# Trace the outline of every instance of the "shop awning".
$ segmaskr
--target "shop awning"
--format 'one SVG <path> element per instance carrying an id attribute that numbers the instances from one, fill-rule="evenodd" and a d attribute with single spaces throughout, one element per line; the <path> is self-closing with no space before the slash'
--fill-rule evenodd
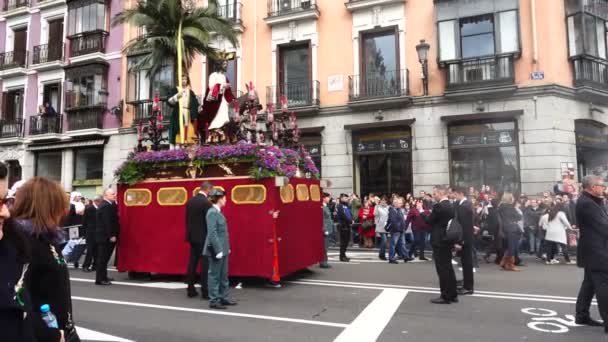
<path id="1" fill-rule="evenodd" d="M 518 117 L 524 114 L 524 110 L 512 110 L 514 111 L 490 112 L 475 113 L 460 115 L 451 115 L 441 116 L 441 121 L 449 123 L 465 121 L 491 120 L 500 119 L 513 119 Z"/>
<path id="2" fill-rule="evenodd" d="M 92 140 L 74 141 L 62 143 L 33 145 L 29 145 L 27 148 L 28 151 L 35 151 L 54 150 L 72 148 L 78 147 L 97 146 L 101 146 L 105 144 L 105 139 L 95 139 L 97 140 Z"/>
<path id="3" fill-rule="evenodd" d="M 410 127 L 415 121 L 415 119 L 407 119 L 403 120 L 381 121 L 367 123 L 357 124 L 344 125 L 344 130 L 356 131 L 379 128 L 385 128 Z"/>

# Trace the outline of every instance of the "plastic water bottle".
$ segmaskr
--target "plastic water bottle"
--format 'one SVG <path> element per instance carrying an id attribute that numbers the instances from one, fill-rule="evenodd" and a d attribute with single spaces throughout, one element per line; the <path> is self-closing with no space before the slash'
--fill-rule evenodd
<path id="1" fill-rule="evenodd" d="M 42 314 L 42 318 L 46 324 L 49 328 L 58 329 L 58 322 L 56 317 L 50 310 L 50 306 L 47 304 L 45 304 L 40 307 L 40 310 Z"/>

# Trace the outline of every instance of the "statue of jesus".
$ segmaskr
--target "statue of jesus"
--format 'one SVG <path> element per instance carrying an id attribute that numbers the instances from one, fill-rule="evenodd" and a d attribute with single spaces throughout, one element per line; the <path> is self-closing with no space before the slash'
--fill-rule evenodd
<path id="1" fill-rule="evenodd" d="M 202 111 L 199 115 L 199 133 L 202 142 L 206 141 L 208 131 L 222 128 L 225 124 L 229 122 L 229 106 L 235 98 L 232 92 L 230 84 L 226 74 L 228 63 L 225 59 L 216 64 L 216 69 L 209 77 L 207 90 L 204 98 Z"/>

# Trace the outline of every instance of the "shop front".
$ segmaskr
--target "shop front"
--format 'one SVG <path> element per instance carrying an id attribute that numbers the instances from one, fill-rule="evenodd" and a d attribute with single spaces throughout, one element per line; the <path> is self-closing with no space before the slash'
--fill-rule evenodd
<path id="1" fill-rule="evenodd" d="M 499 192 L 508 191 L 518 194 L 520 190 L 520 175 L 517 124 L 514 119 L 500 121 L 469 121 L 448 123 L 448 133 L 450 168 L 450 185 L 461 187 L 474 187 L 478 190 L 489 186 L 492 192 Z"/>
<path id="2" fill-rule="evenodd" d="M 363 196 L 373 193 L 377 195 L 389 195 L 395 193 L 404 195 L 413 191 L 412 177 L 412 136 L 410 126 L 414 120 L 403 120 L 394 122 L 385 122 L 366 125 L 348 125 L 344 127 L 352 131 L 355 182 L 354 187 L 356 192 Z"/>
<path id="3" fill-rule="evenodd" d="M 601 175 L 608 181 L 608 126 L 596 121 L 588 120 L 576 120 L 575 125 L 577 160 L 577 166 L 579 179 L 587 175 Z"/>

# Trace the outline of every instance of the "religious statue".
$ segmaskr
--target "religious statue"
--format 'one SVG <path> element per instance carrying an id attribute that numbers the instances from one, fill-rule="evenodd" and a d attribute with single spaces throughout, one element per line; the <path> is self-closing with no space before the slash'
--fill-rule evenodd
<path id="1" fill-rule="evenodd" d="M 229 110 L 230 105 L 235 99 L 226 73 L 228 64 L 227 60 L 234 58 L 234 54 L 220 53 L 220 60 L 216 63 L 214 72 L 209 76 L 208 83 L 208 87 L 203 102 L 203 108 L 199 118 L 199 132 L 202 142 L 208 141 L 209 132 L 216 130 L 221 130 L 224 125 L 230 121 Z"/>
<path id="2" fill-rule="evenodd" d="M 180 106 L 182 106 L 184 118 L 184 140 L 185 144 L 191 144 L 196 142 L 197 136 L 197 122 L 199 103 L 194 92 L 190 89 L 190 82 L 187 75 L 182 75 L 182 91 L 180 92 L 176 89 L 174 89 L 168 100 L 168 104 L 173 108 L 173 112 L 171 116 L 169 131 L 169 142 L 173 145 L 180 141 Z"/>

